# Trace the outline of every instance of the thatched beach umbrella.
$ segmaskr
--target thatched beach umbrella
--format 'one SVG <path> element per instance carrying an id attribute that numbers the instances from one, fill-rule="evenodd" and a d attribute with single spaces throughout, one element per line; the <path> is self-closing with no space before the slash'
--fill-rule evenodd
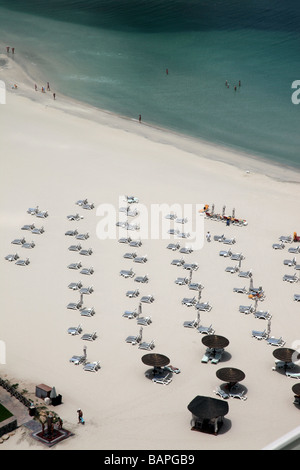
<path id="1" fill-rule="evenodd" d="M 143 356 L 142 357 L 142 362 L 146 365 L 157 368 L 158 367 L 163 367 L 169 364 L 170 360 L 167 356 L 161 354 L 155 353 L 150 353 Z"/>
<path id="2" fill-rule="evenodd" d="M 292 388 L 293 393 L 298 396 L 300 396 L 300 383 L 296 383 L 298 384 L 294 384 Z"/>
<path id="3" fill-rule="evenodd" d="M 287 348 L 281 347 L 283 348 L 278 348 L 273 351 L 273 356 L 277 359 L 286 363 L 286 364 L 289 363 L 294 362 L 300 358 L 300 354 L 295 350 L 291 348 Z"/>
<path id="4" fill-rule="evenodd" d="M 202 343 L 206 346 L 213 349 L 222 349 L 229 345 L 229 340 L 225 337 L 218 335 L 207 335 L 202 338 Z"/>
<path id="5" fill-rule="evenodd" d="M 242 370 L 235 368 L 226 367 L 216 371 L 216 376 L 221 380 L 228 383 L 229 388 L 233 387 L 236 383 L 241 381 L 245 378 L 245 374 Z"/>
<path id="6" fill-rule="evenodd" d="M 210 397 L 202 396 L 196 396 L 189 404 L 187 407 L 190 412 L 195 416 L 200 419 L 212 419 L 225 416 L 229 410 L 228 402 L 218 399 Z"/>

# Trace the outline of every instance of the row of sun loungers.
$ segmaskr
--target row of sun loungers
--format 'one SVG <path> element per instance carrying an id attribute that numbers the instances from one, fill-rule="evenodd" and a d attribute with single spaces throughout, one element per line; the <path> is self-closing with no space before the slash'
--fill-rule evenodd
<path id="1" fill-rule="evenodd" d="M 237 388 L 233 387 L 229 390 L 227 391 L 220 387 L 218 387 L 214 392 L 215 394 L 219 396 L 223 399 L 236 398 L 243 400 L 247 400 L 247 396 L 245 394 L 245 390 L 240 390 Z"/>

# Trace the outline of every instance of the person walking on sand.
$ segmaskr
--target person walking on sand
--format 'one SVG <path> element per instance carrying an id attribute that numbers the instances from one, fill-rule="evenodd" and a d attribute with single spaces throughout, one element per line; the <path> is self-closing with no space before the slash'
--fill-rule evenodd
<path id="1" fill-rule="evenodd" d="M 78 416 L 78 423 L 84 424 L 85 422 L 83 418 L 83 413 L 81 409 L 79 409 L 77 410 Z"/>
<path id="2" fill-rule="evenodd" d="M 54 92 L 53 94 L 53 98 L 55 101 L 56 98 L 56 94 Z"/>
<path id="3" fill-rule="evenodd" d="M 139 116 L 139 121 L 141 124 L 141 113 Z"/>
<path id="4" fill-rule="evenodd" d="M 211 240 L 211 235 L 209 231 L 208 231 L 206 235 L 207 242 L 210 242 Z"/>

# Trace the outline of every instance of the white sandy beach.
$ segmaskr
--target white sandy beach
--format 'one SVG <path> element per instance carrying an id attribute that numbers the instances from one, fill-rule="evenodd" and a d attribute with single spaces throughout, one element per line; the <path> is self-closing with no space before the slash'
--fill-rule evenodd
<path id="1" fill-rule="evenodd" d="M 249 280 L 224 271 L 235 262 L 218 256 L 225 245 L 214 241 L 183 258 L 200 264 L 192 279 L 205 285 L 201 298 L 213 305 L 212 311 L 201 313 L 201 324 L 212 325 L 217 333 L 230 340 L 225 360 L 216 365 L 201 363 L 205 348 L 197 331 L 183 327 L 183 321 L 196 318 L 196 309 L 181 305 L 182 297 L 193 297 L 194 292 L 174 283 L 175 279 L 186 274 L 182 268 L 170 265 L 181 254 L 165 249 L 170 240 L 144 240 L 137 252 L 148 257 L 148 262 L 142 266 L 122 257 L 129 247 L 114 240 L 100 240 L 95 232 L 100 218 L 96 213 L 99 204 L 112 204 L 118 211 L 119 197 L 126 194 L 134 195 L 150 210 L 151 204 L 215 204 L 215 212 L 221 212 L 224 204 L 229 215 L 235 207 L 236 217 L 248 220 L 244 228 L 205 219 L 205 232 L 237 238 L 232 250 L 246 255 L 241 267 L 253 272 L 254 285 L 263 287 L 267 298 L 258 306 L 272 313 L 271 334 L 283 338 L 288 348 L 300 343 L 299 303 L 293 301 L 293 295 L 300 292 L 299 284 L 290 284 L 282 281 L 283 274 L 293 274 L 293 268 L 282 265 L 284 259 L 294 257 L 287 250 L 273 250 L 272 245 L 282 235 L 291 235 L 300 229 L 298 210 L 300 176 L 297 172 L 214 146 L 106 113 L 56 95 L 34 91 L 34 84 L 13 61 L 9 60 L 8 64 L 0 69 L 0 79 L 5 81 L 8 90 L 6 105 L 0 105 L 1 153 L 1 257 L 0 270 L 2 282 L 1 339 L 6 345 L 6 364 L 0 365 L 0 376 L 27 385 L 27 389 L 41 383 L 55 386 L 64 403 L 55 409 L 74 436 L 59 444 L 58 449 L 151 450 L 260 449 L 299 425 L 299 411 L 293 404 L 292 385 L 297 382 L 274 371 L 273 347 L 251 337 L 251 329 L 265 329 L 267 322 L 239 312 L 239 305 L 252 303 L 246 295 L 234 293 L 232 288 L 249 285 Z M 127 299 L 125 292 L 136 287 L 136 283 L 119 275 L 120 270 L 131 268 L 139 275 L 149 274 L 150 282 L 139 286 L 142 295 L 153 294 L 155 302 L 143 305 L 143 313 L 152 316 L 152 324 L 143 328 L 144 341 L 155 340 L 155 352 L 167 355 L 181 371 L 168 386 L 151 383 L 144 375 L 147 368 L 140 359 L 146 352 L 125 342 L 126 336 L 138 334 L 139 325 L 122 317 L 124 310 L 138 307 L 138 299 Z M 247 389 L 247 401 L 230 399 L 226 424 L 217 436 L 191 431 L 188 404 L 197 395 L 216 397 L 214 390 L 221 384 L 215 371 L 226 366 L 242 369 L 246 376 L 243 384 Z M 71 355 L 82 353 L 83 341 L 67 334 L 67 329 L 82 323 L 84 333 L 97 331 L 98 338 L 87 346 L 88 360 L 100 361 L 101 369 L 96 373 L 89 373 L 69 362 Z M 82 317 L 77 312 L 66 308 L 68 303 L 78 299 L 80 295 L 68 289 L 68 284 L 79 280 L 94 287 L 94 292 L 85 298 L 85 306 L 95 306 L 96 314 L 91 318 Z M 75 240 L 64 235 L 71 228 L 91 235 L 81 246 L 94 249 L 92 256 L 85 258 L 67 249 Z M 45 449 L 42 445 L 18 432 L 3 445 L 1 449 Z M 22 257 L 30 257 L 30 265 L 23 267 L 7 262 L 3 257 L 17 251 Z M 68 264 L 77 261 L 96 270 L 91 277 L 67 269 Z M 12 239 L 23 237 L 36 242 L 35 249 L 27 250 L 11 244 Z M 37 206 L 50 212 L 46 220 L 27 215 L 27 208 Z M 30 223 L 46 228 L 41 236 L 20 230 L 22 226 Z M 88 212 L 74 203 L 83 197 L 94 203 L 96 208 Z M 77 425 L 76 409 L 83 408 L 86 426 Z M 69 222 L 66 216 L 77 212 L 85 217 L 78 222 Z M 17 91 L 10 88 L 15 82 L 19 85 Z"/>

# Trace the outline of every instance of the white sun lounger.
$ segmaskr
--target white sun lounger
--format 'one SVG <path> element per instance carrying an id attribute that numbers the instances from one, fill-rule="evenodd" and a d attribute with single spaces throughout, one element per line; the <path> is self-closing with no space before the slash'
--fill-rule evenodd
<path id="1" fill-rule="evenodd" d="M 272 318 L 272 315 L 268 312 L 270 311 L 265 311 L 259 310 L 254 313 L 255 318 L 268 320 Z"/>
<path id="2" fill-rule="evenodd" d="M 74 230 L 69 230 L 65 232 L 65 235 L 68 236 L 77 236 L 78 232 L 76 229 Z"/>
<path id="3" fill-rule="evenodd" d="M 126 296 L 130 298 L 134 298 L 138 297 L 140 293 L 139 294 L 139 290 L 135 289 L 137 290 L 130 290 L 126 292 Z"/>
<path id="4" fill-rule="evenodd" d="M 89 307 L 91 308 L 85 308 L 80 310 L 80 315 L 83 316 L 90 317 L 95 315 L 95 311 L 94 307 Z"/>
<path id="5" fill-rule="evenodd" d="M 231 389 L 229 393 L 229 396 L 232 398 L 236 398 L 240 399 L 244 401 L 247 399 L 247 395 L 246 397 L 245 392 L 244 390 L 240 391 L 233 392 L 235 391 Z"/>
<path id="6" fill-rule="evenodd" d="M 88 232 L 86 233 L 77 234 L 79 233 L 76 231 L 78 233 L 75 233 L 75 238 L 79 240 L 85 240 L 89 238 L 89 234 Z"/>
<path id="7" fill-rule="evenodd" d="M 175 283 L 182 286 L 183 285 L 187 285 L 189 281 L 189 279 L 185 277 L 186 278 L 178 277 L 175 281 Z"/>
<path id="8" fill-rule="evenodd" d="M 155 345 L 154 340 L 150 341 L 152 342 L 141 342 L 138 347 L 139 349 L 146 350 L 150 350 L 154 349 Z"/>
<path id="9" fill-rule="evenodd" d="M 287 371 L 286 372 L 286 376 L 290 378 L 300 379 L 300 373 L 294 373 Z"/>
<path id="10" fill-rule="evenodd" d="M 79 254 L 84 256 L 88 256 L 92 255 L 93 252 L 91 248 L 87 249 L 81 249 L 79 253 Z"/>
<path id="11" fill-rule="evenodd" d="M 212 307 L 209 303 L 210 302 L 197 302 L 195 306 L 196 309 L 201 311 L 205 311 L 207 312 L 211 311 Z"/>
<path id="12" fill-rule="evenodd" d="M 164 373 L 153 377 L 152 382 L 161 384 L 166 385 L 168 385 L 172 380 L 172 375 L 169 373 Z"/>
<path id="13" fill-rule="evenodd" d="M 297 275 L 284 275 L 283 277 L 283 281 L 286 281 L 291 283 L 298 282 L 298 278 Z"/>
<path id="14" fill-rule="evenodd" d="M 137 324 L 140 325 L 147 326 L 151 324 L 152 322 L 151 317 L 149 316 L 145 317 L 137 317 Z"/>
<path id="15" fill-rule="evenodd" d="M 294 301 L 300 301 L 300 294 L 294 294 Z"/>
<path id="16" fill-rule="evenodd" d="M 273 249 L 277 250 L 281 250 L 285 248 L 285 245 L 282 241 L 281 243 L 274 243 L 272 246 Z"/>
<path id="17" fill-rule="evenodd" d="M 31 242 L 26 242 L 22 244 L 22 248 L 31 249 L 35 247 L 35 243 L 33 241 Z"/>
<path id="18" fill-rule="evenodd" d="M 80 290 L 80 293 L 85 295 L 89 295 L 94 292 L 93 286 L 91 286 L 84 288 L 83 286 Z"/>
<path id="19" fill-rule="evenodd" d="M 137 311 L 135 310 L 131 311 L 133 310 L 126 310 L 123 314 L 122 316 L 125 318 L 130 319 L 136 318 L 138 315 Z"/>
<path id="20" fill-rule="evenodd" d="M 135 274 L 132 269 L 128 270 L 121 270 L 120 272 L 120 276 L 124 277 L 125 278 L 132 278 L 136 275 Z"/>
<path id="21" fill-rule="evenodd" d="M 24 259 L 26 260 L 18 259 L 15 263 L 16 265 L 25 266 L 29 265 L 30 263 L 30 262 L 29 258 Z"/>
<path id="22" fill-rule="evenodd" d="M 68 328 L 68 334 L 75 335 L 77 335 L 81 333 L 82 331 L 82 325 L 80 324 L 76 327 L 72 327 Z"/>
<path id="23" fill-rule="evenodd" d="M 285 341 L 281 338 L 283 337 L 277 338 L 273 337 L 269 337 L 267 340 L 267 343 L 273 346 L 280 347 L 284 346 L 285 345 Z"/>
<path id="24" fill-rule="evenodd" d="M 230 397 L 230 395 L 220 387 L 218 387 L 214 392 L 215 394 L 219 396 L 223 399 L 229 399 Z"/>
<path id="25" fill-rule="evenodd" d="M 69 362 L 74 363 L 72 364 L 77 365 L 82 364 L 86 362 L 86 356 L 84 355 L 78 356 L 80 355 L 75 355 L 70 358 Z"/>
<path id="26" fill-rule="evenodd" d="M 146 303 L 152 303 L 154 302 L 154 298 L 153 295 L 148 295 L 141 297 L 141 302 Z"/>
<path id="27" fill-rule="evenodd" d="M 267 339 L 268 336 L 266 330 L 261 331 L 253 330 L 252 331 L 252 337 L 259 340 L 266 339 Z"/>
<path id="28" fill-rule="evenodd" d="M 226 267 L 225 272 L 231 272 L 229 273 L 233 274 L 239 271 L 239 267 L 237 266 L 232 267 L 228 266 L 230 267 Z"/>
<path id="29" fill-rule="evenodd" d="M 16 253 L 14 254 L 10 254 L 6 256 L 5 257 L 6 260 L 10 262 L 15 261 L 19 259 L 19 255 Z"/>
<path id="30" fill-rule="evenodd" d="M 85 371 L 96 372 L 101 368 L 100 365 L 99 361 L 94 361 L 96 362 L 86 363 L 83 368 L 84 370 Z"/>
<path id="31" fill-rule="evenodd" d="M 181 303 L 183 304 L 181 305 L 184 305 L 188 307 L 193 306 L 195 306 L 197 302 L 196 298 L 194 297 L 192 298 L 183 298 Z"/>
<path id="32" fill-rule="evenodd" d="M 94 272 L 94 271 L 93 267 L 89 267 L 91 268 L 84 268 L 79 272 L 82 274 L 88 275 L 92 275 Z"/>
<path id="33" fill-rule="evenodd" d="M 70 263 L 72 264 L 68 265 L 68 269 L 72 269 L 77 270 L 81 268 L 82 266 L 83 265 L 79 262 L 80 263 Z"/>
<path id="34" fill-rule="evenodd" d="M 74 290 L 79 290 L 82 286 L 82 285 L 81 281 L 77 282 L 73 282 L 68 285 L 68 288 Z"/>
<path id="35" fill-rule="evenodd" d="M 81 338 L 82 340 L 93 341 L 97 338 L 97 336 L 96 332 L 92 332 L 94 333 L 87 333 L 83 335 L 82 336 Z"/>
<path id="36" fill-rule="evenodd" d="M 74 251 L 79 252 L 81 249 L 82 248 L 80 244 L 76 244 L 78 245 L 72 245 L 68 247 L 69 252 L 70 251 Z"/>
<path id="37" fill-rule="evenodd" d="M 247 314 L 254 313 L 255 311 L 254 307 L 252 305 L 248 306 L 246 306 L 240 305 L 239 308 L 239 312 L 242 313 Z"/>
<path id="38" fill-rule="evenodd" d="M 197 329 L 199 333 L 204 334 L 214 334 L 215 332 L 215 331 L 212 327 L 212 323 L 211 325 L 207 327 L 200 325 L 199 325 Z"/>

